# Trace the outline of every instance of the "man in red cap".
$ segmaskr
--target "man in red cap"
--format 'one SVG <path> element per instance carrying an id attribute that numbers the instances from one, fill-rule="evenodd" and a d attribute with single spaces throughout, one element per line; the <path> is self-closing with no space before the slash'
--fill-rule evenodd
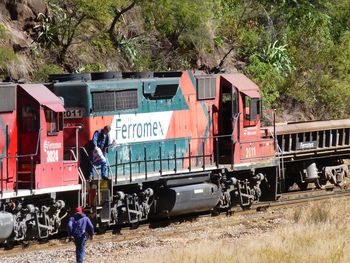
<path id="1" fill-rule="evenodd" d="M 75 214 L 71 217 L 70 218 L 68 224 L 68 236 L 74 238 L 74 242 L 76 247 L 76 257 L 77 263 L 82 263 L 83 261 L 84 256 L 85 252 L 85 245 L 87 237 L 89 236 L 92 241 L 94 233 L 94 228 L 91 221 L 83 212 L 83 211 L 82 207 L 78 207 L 76 208 L 75 209 Z"/>

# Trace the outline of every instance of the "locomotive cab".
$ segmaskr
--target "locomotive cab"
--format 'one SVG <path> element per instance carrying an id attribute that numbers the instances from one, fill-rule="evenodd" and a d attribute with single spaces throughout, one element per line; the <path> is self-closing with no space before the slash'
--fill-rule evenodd
<path id="1" fill-rule="evenodd" d="M 232 165 L 242 165 L 253 166 L 257 163 L 266 162 L 275 162 L 274 139 L 270 136 L 262 136 L 261 117 L 261 99 L 258 86 L 242 74 L 236 73 L 234 74 L 222 74 L 220 80 L 221 90 L 219 106 L 220 110 L 219 117 L 219 130 L 218 135 L 220 143 L 219 152 L 220 150 L 220 164 L 228 163 Z"/>
<path id="2" fill-rule="evenodd" d="M 62 101 L 41 84 L 37 84 L 27 85 L 23 84 L 18 86 L 17 91 L 17 106 L 18 140 L 17 169 L 17 188 L 22 189 L 38 189 L 63 185 L 78 183 L 77 170 L 77 163 L 68 163 L 63 161 L 64 150 L 63 139 L 63 112 L 65 111 Z"/>
<path id="3" fill-rule="evenodd" d="M 65 206 L 75 206 L 79 203 L 84 205 L 84 197 L 81 193 L 85 191 L 83 183 L 79 183 L 80 174 L 78 170 L 78 160 L 72 149 L 68 150 L 76 157 L 64 161 L 63 121 L 64 103 L 42 84 L 19 84 L 9 83 L 0 85 L 0 188 L 0 220 L 1 224 L 0 243 L 33 239 L 38 238 L 42 239 L 58 233 L 62 220 L 65 216 Z"/>

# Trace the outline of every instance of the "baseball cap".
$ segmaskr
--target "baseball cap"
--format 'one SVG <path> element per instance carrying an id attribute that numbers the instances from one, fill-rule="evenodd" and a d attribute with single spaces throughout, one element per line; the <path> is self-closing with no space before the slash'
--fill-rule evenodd
<path id="1" fill-rule="evenodd" d="M 82 207 L 76 207 L 75 210 L 76 213 L 82 213 L 83 211 Z"/>

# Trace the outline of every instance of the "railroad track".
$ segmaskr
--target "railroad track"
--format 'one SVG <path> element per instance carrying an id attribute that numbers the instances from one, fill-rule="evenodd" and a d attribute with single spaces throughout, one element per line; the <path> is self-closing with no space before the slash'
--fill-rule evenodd
<path id="1" fill-rule="evenodd" d="M 209 218 L 206 220 L 216 220 L 221 217 L 227 217 L 227 214 L 242 215 L 249 214 L 253 214 L 257 211 L 264 211 L 280 207 L 299 205 L 303 203 L 340 198 L 350 197 L 350 189 L 344 187 L 343 189 L 335 188 L 326 190 L 311 190 L 285 193 L 279 200 L 271 202 L 260 202 L 256 204 L 253 204 L 249 210 L 243 210 L 237 207 L 231 210 L 230 213 L 222 213 L 215 217 L 211 217 L 210 214 L 189 215 L 177 218 L 159 221 L 152 223 L 146 223 L 141 225 L 136 229 L 132 229 L 128 226 L 118 229 L 108 230 L 105 234 L 95 235 L 94 242 L 104 242 L 108 241 L 117 242 L 133 240 L 137 240 L 141 236 L 152 235 L 152 231 L 157 231 L 157 229 L 165 228 L 172 225 L 177 225 L 180 229 L 176 231 L 177 234 L 181 233 L 185 233 L 189 230 L 181 230 L 181 226 L 185 226 L 186 223 L 190 223 L 200 219 L 198 218 Z M 33 251 L 43 250 L 55 248 L 66 248 L 71 246 L 66 237 L 55 237 L 45 242 L 31 241 L 25 244 L 18 244 L 11 248 L 12 249 L 4 248 L 0 249 L 0 258 L 12 256 Z M 157 235 L 164 236 L 170 235 L 165 230 L 163 233 Z M 198 229 L 195 228 L 191 230 L 195 231 Z"/>
<path id="2" fill-rule="evenodd" d="M 332 198 L 339 198 L 343 197 L 350 196 L 350 189 L 343 187 L 343 189 L 337 189 L 339 188 L 334 189 L 320 190 L 300 191 L 293 193 L 288 193 L 284 194 L 281 198 L 276 201 L 272 202 L 260 202 L 257 204 L 252 205 L 251 209 L 260 210 L 264 210 L 264 208 L 282 206 L 298 204 L 313 201 L 324 200 Z"/>

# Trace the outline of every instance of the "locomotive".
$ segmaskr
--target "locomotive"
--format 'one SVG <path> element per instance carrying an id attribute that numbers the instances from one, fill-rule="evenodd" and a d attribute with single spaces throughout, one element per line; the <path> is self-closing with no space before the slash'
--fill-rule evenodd
<path id="1" fill-rule="evenodd" d="M 343 162 L 350 155 L 350 120 L 340 120 L 291 123 L 276 125 L 273 111 L 263 111 L 259 87 L 242 73 L 208 74 L 198 71 L 178 72 L 116 72 L 52 75 L 49 84 L 27 84 L 1 83 L 0 88 L 0 242 L 6 242 L 45 238 L 58 232 L 71 207 L 82 206 L 99 230 L 110 226 L 126 224 L 136 225 L 143 221 L 205 211 L 216 213 L 238 205 L 246 209 L 259 200 L 275 200 L 294 183 L 305 190 L 310 182 L 320 189 L 328 182 L 338 186 L 348 174 L 348 166 Z M 117 143 L 108 147 L 106 154 L 108 180 L 102 180 L 100 168 L 93 166 L 87 146 L 95 131 L 107 125 L 111 127 L 110 137 Z M 92 165 L 94 173 L 93 179 L 87 180 L 87 169 Z"/>

